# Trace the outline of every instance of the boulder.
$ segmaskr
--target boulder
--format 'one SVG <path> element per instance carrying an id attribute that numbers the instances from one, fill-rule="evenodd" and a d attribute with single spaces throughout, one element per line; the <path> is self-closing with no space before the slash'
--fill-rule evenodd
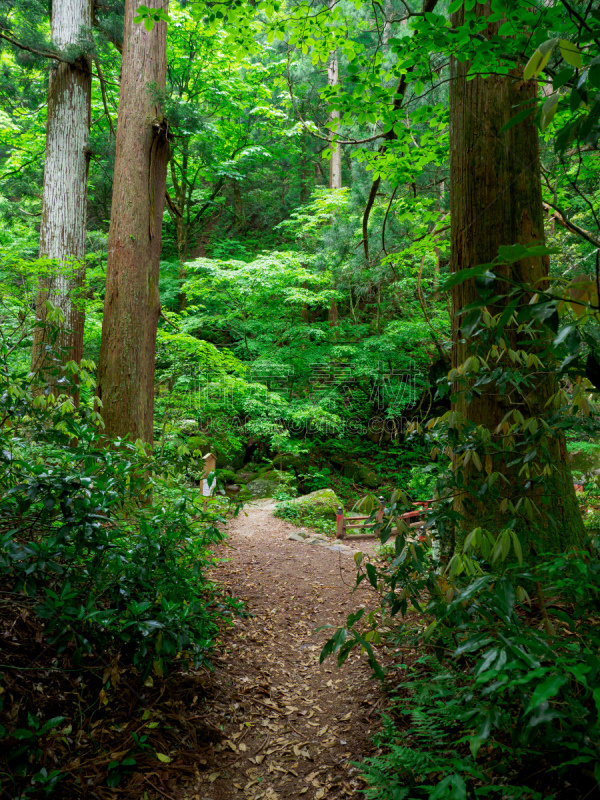
<path id="1" fill-rule="evenodd" d="M 298 507 L 302 516 L 303 513 L 311 513 L 318 517 L 336 518 L 337 508 L 341 505 L 340 501 L 333 490 L 328 488 L 318 490 L 306 495 L 291 499 L 286 503 Z"/>
<path id="2" fill-rule="evenodd" d="M 234 484 L 238 482 L 236 473 L 232 470 L 228 469 L 219 469 L 217 476 L 220 481 L 227 484 Z"/>
<path id="3" fill-rule="evenodd" d="M 243 470 L 238 471 L 240 472 L 235 473 L 235 477 L 236 483 L 242 484 L 246 484 L 251 481 L 258 477 L 257 473 L 253 471 Z"/>
<path id="4" fill-rule="evenodd" d="M 285 481 L 283 480 L 288 477 L 286 473 L 279 470 L 273 469 L 269 469 L 269 470 L 260 474 L 260 477 L 267 480 L 274 480 L 280 483 Z"/>
<path id="5" fill-rule="evenodd" d="M 378 488 L 380 480 L 376 472 L 368 467 L 351 462 L 346 462 L 343 469 L 343 473 L 344 477 L 348 478 L 361 485 L 374 489 Z"/>
<path id="6" fill-rule="evenodd" d="M 182 419 L 173 425 L 173 428 L 178 429 L 183 435 L 188 436 L 197 435 L 199 428 L 199 424 L 197 420 L 193 419 Z"/>
<path id="7" fill-rule="evenodd" d="M 376 472 L 368 467 L 362 465 L 357 471 L 354 476 L 355 482 L 372 489 L 378 488 L 380 480 Z"/>
<path id="8" fill-rule="evenodd" d="M 253 499 L 264 498 L 271 498 L 280 486 L 279 482 L 261 478 L 257 478 L 248 482 L 245 487 Z"/>
<path id="9" fill-rule="evenodd" d="M 230 447 L 220 447 L 216 445 L 217 453 L 223 453 L 217 459 L 217 468 L 225 468 L 229 467 L 234 470 L 239 470 L 243 468 L 245 455 L 245 445 L 236 450 L 231 450 Z"/>
<path id="10" fill-rule="evenodd" d="M 600 445 L 585 442 L 587 443 L 580 443 L 578 448 L 576 443 L 570 443 L 569 449 L 573 448 L 569 453 L 571 470 L 582 473 L 585 475 L 592 475 L 600 470 Z"/>
<path id="11" fill-rule="evenodd" d="M 358 465 L 350 461 L 345 461 L 342 472 L 344 477 L 352 480 L 358 468 Z"/>
<path id="12" fill-rule="evenodd" d="M 280 470 L 288 471 L 293 470 L 297 472 L 303 470 L 306 464 L 306 461 L 303 457 L 290 454 L 284 454 L 273 459 L 272 464 L 270 468 Z"/>

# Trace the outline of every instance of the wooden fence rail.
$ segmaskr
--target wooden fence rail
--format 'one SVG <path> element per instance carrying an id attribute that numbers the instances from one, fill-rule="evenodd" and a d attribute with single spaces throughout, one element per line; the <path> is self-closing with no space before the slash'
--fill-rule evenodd
<path id="1" fill-rule="evenodd" d="M 374 522 L 366 523 L 363 521 L 370 519 L 372 515 L 362 516 L 345 517 L 343 507 L 338 508 L 336 517 L 337 523 L 336 538 L 358 540 L 374 538 L 378 538 L 378 533 L 374 531 L 365 533 L 351 534 L 347 534 L 347 531 L 354 530 L 364 531 L 368 529 L 372 529 L 382 521 L 385 513 L 385 503 L 384 499 L 381 495 L 378 499 L 380 506 Z M 425 514 L 433 501 L 420 501 L 412 504 L 419 507 L 414 510 L 401 515 L 401 519 L 405 521 L 410 528 L 419 528 L 423 526 L 425 521 Z"/>

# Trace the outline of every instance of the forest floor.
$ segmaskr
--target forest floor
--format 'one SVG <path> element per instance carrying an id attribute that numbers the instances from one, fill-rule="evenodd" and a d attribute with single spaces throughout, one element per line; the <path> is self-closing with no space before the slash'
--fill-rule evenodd
<path id="1" fill-rule="evenodd" d="M 198 713 L 223 736 L 199 766 L 195 781 L 188 784 L 180 796 L 184 800 L 283 800 L 358 797 L 357 790 L 364 786 L 353 763 L 374 752 L 372 737 L 377 728 L 383 695 L 364 658 L 355 651 L 340 669 L 332 657 L 319 665 L 319 653 L 332 632 L 315 629 L 327 624 L 339 627 L 350 613 L 362 606 L 377 607 L 377 595 L 365 580 L 355 591 L 356 567 L 352 552 L 335 552 L 322 546 L 289 540 L 286 536 L 297 528 L 273 516 L 274 502 L 261 500 L 246 507 L 228 526 L 229 537 L 217 554 L 223 559 L 212 577 L 245 603 L 249 618 L 239 619 L 224 633 L 210 691 L 198 703 Z M 353 545 L 366 553 L 374 550 L 371 541 Z"/>

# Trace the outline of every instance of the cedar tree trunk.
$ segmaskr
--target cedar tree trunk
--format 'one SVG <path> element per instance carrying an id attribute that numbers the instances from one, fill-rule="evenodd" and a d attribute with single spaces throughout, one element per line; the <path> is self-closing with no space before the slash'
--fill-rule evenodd
<path id="1" fill-rule="evenodd" d="M 511 74 L 466 80 L 469 64 L 452 59 L 450 93 L 450 138 L 451 272 L 494 261 L 500 246 L 544 241 L 543 217 L 537 128 L 530 118 L 502 133 L 502 128 L 527 101 L 534 101 L 537 91 L 536 81 L 523 81 L 521 68 Z M 582 520 L 575 497 L 564 437 L 551 441 L 553 472 L 543 491 L 525 487 L 526 479 L 506 465 L 512 456 L 494 455 L 493 469 L 507 476 L 510 485 L 503 491 L 515 499 L 528 495 L 542 511 L 536 526 L 541 548 L 562 551 L 583 535 Z M 488 429 L 492 434 L 515 400 L 502 395 L 492 382 L 487 391 L 467 404 L 464 394 L 458 396 L 453 407 L 471 421 Z M 461 337 L 459 310 L 479 297 L 474 280 L 469 280 L 453 288 L 453 367 L 461 365 L 470 354 L 470 339 Z M 482 525 L 499 530 L 508 522 L 487 503 L 475 500 L 467 493 L 457 500 L 455 508 L 465 517 L 464 531 Z M 543 416 L 546 400 L 557 390 L 552 376 L 542 376 L 523 404 L 524 416 Z M 533 284 L 548 275 L 548 257 L 522 260 L 511 265 L 512 277 Z M 467 485 L 479 486 L 482 474 L 466 475 Z M 464 7 L 453 16 L 453 24 L 458 26 L 464 23 Z M 490 15 L 489 6 L 476 5 L 476 15 Z M 489 34 L 497 32 L 499 22 L 489 26 Z M 519 347 L 515 333 L 512 346 Z M 527 524 L 520 530 L 527 536 Z"/>
<path id="2" fill-rule="evenodd" d="M 90 124 L 91 80 L 90 62 L 83 53 L 72 63 L 58 62 L 49 75 L 46 145 L 39 255 L 56 261 L 40 281 L 36 301 L 36 325 L 32 354 L 32 372 L 40 373 L 55 395 L 59 390 L 60 366 L 71 360 L 79 363 L 82 357 L 84 316 L 79 295 L 85 274 L 86 198 L 89 153 L 88 148 Z M 83 29 L 92 27 L 92 0 L 54 0 L 52 7 L 52 40 L 61 49 L 76 45 Z M 48 300 L 62 311 L 64 322 L 57 328 L 46 324 Z"/>
<path id="3" fill-rule="evenodd" d="M 166 185 L 166 171 L 169 154 L 168 127 L 155 92 L 164 88 L 166 72 L 166 22 L 160 21 L 148 32 L 143 25 L 133 23 L 139 0 L 126 0 L 124 38 L 113 191 L 108 247 L 107 280 L 98 375 L 98 390 L 107 436 L 128 436 L 152 444 L 153 435 L 155 349 L 158 318 L 160 314 L 159 281 L 159 264 Z M 149 0 L 148 7 L 168 9 L 168 0 Z"/>

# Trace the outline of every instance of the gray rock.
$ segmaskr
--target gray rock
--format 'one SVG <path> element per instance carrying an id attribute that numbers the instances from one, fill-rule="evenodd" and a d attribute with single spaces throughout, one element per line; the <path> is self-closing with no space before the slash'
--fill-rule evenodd
<path id="1" fill-rule="evenodd" d="M 322 546 L 327 546 L 330 540 L 324 537 L 320 537 L 315 535 L 305 540 L 307 544 L 312 544 Z"/>
<path id="2" fill-rule="evenodd" d="M 194 419 L 183 419 L 178 422 L 177 426 L 182 434 L 187 435 L 187 436 L 197 434 L 199 429 L 199 425 L 198 420 Z"/>
<path id="3" fill-rule="evenodd" d="M 334 552 L 340 552 L 350 554 L 356 552 L 351 548 L 341 544 L 334 544 L 336 545 L 331 545 L 326 548 Z"/>
<path id="4" fill-rule="evenodd" d="M 279 483 L 275 481 L 267 480 L 259 478 L 251 481 L 246 484 L 246 489 L 250 494 L 252 498 L 271 498 L 278 489 L 279 487 Z"/>
<path id="5" fill-rule="evenodd" d="M 311 532 L 310 532 L 303 528 L 299 528 L 301 529 L 297 529 L 294 533 L 295 533 L 300 536 L 304 539 L 310 538 L 312 536 Z"/>
<path id="6" fill-rule="evenodd" d="M 291 532 L 293 533 L 288 534 L 286 538 L 289 540 L 300 542 L 305 542 L 305 537 L 295 532 Z"/>
<path id="7" fill-rule="evenodd" d="M 236 478 L 236 482 L 242 484 L 246 484 L 254 479 L 257 475 L 257 473 L 246 470 L 241 470 L 236 473 L 235 478 Z"/>

